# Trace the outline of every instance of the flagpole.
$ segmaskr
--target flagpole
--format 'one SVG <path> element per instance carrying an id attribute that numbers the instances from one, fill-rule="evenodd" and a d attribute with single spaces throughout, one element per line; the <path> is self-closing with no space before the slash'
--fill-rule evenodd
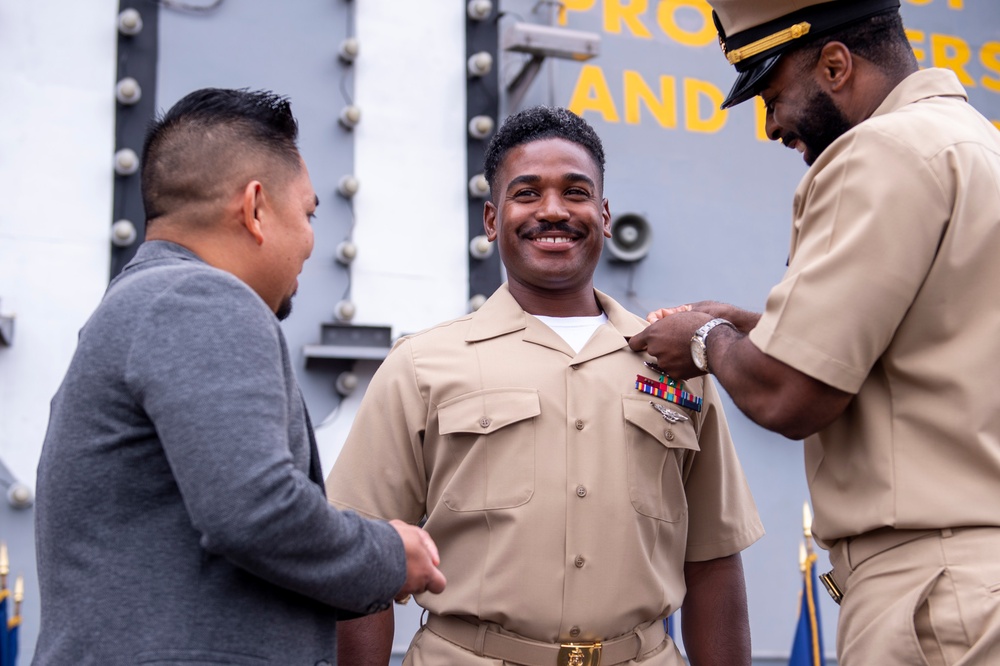
<path id="1" fill-rule="evenodd" d="M 813 545 L 812 532 L 811 528 L 813 520 L 812 514 L 808 502 L 803 502 L 803 531 L 807 552 L 812 555 L 813 551 Z"/>
<path id="2" fill-rule="evenodd" d="M 807 606 L 809 614 L 813 666 L 821 666 L 823 659 L 821 652 L 819 618 L 815 595 L 813 587 L 815 583 L 813 572 L 817 556 L 813 548 L 812 525 L 813 517 L 807 500 L 803 505 L 804 563 L 802 569 L 804 580 L 804 593 L 807 598 Z"/>
<path id="3" fill-rule="evenodd" d="M 21 613 L 21 607 L 24 596 L 24 581 L 22 575 L 18 575 L 15 581 L 13 600 L 14 598 L 14 615 L 19 617 Z"/>

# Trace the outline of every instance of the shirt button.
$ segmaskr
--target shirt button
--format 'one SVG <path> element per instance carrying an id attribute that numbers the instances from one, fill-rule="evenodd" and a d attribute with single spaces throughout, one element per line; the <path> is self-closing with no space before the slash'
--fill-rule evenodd
<path id="1" fill-rule="evenodd" d="M 487 428 L 489 427 L 491 423 L 491 419 L 488 419 L 490 418 L 484 416 L 480 420 L 480 424 L 482 428 Z"/>
<path id="2" fill-rule="evenodd" d="M 583 485 L 579 485 L 576 489 L 576 494 L 581 498 L 585 497 L 587 495 L 587 491 L 585 487 Z"/>
<path id="3" fill-rule="evenodd" d="M 585 565 L 585 560 L 583 556 L 577 556 L 574 563 L 577 568 L 581 568 Z"/>
<path id="4" fill-rule="evenodd" d="M 672 441 L 676 438 L 672 430 L 668 429 L 664 431 L 664 436 L 667 441 Z"/>
<path id="5" fill-rule="evenodd" d="M 585 426 L 584 421 L 579 419 L 575 421 L 575 426 L 577 430 L 583 430 Z"/>
<path id="6" fill-rule="evenodd" d="M 575 626 L 570 629 L 570 636 L 575 638 L 579 636 L 581 632 L 580 631 L 579 627 Z"/>

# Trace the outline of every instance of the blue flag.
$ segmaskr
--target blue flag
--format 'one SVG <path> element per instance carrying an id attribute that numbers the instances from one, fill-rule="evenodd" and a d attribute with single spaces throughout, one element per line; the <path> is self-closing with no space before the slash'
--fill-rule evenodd
<path id="1" fill-rule="evenodd" d="M 823 643 L 820 625 L 819 604 L 819 598 L 815 565 L 817 557 L 815 553 L 810 553 L 805 561 L 803 576 L 803 586 L 798 623 L 793 643 L 789 666 L 823 666 Z"/>
<path id="2" fill-rule="evenodd" d="M 13 663 L 8 656 L 9 648 L 7 599 L 10 597 L 10 592 L 7 588 L 0 590 L 0 666 L 12 666 Z"/>
<path id="3" fill-rule="evenodd" d="M 21 619 L 20 615 L 16 615 L 10 619 L 8 626 L 8 633 L 6 661 L 4 662 L 4 666 L 16 666 L 19 646 L 19 627 L 21 623 Z"/>

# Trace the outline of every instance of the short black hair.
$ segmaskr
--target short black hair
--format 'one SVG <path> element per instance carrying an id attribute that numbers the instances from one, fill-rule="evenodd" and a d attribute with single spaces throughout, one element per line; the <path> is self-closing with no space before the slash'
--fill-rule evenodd
<path id="1" fill-rule="evenodd" d="M 141 186 L 147 221 L 170 212 L 185 200 L 205 195 L 213 180 L 223 177 L 218 168 L 212 169 L 211 165 L 237 168 L 231 161 L 253 154 L 276 158 L 294 171 L 300 167 L 300 159 L 297 147 L 298 127 L 288 99 L 269 91 L 250 91 L 246 89 L 203 88 L 188 94 L 152 122 L 146 134 L 141 159 Z"/>
<path id="2" fill-rule="evenodd" d="M 843 43 L 851 52 L 869 61 L 888 75 L 906 76 L 917 64 L 910 43 L 906 35 L 901 15 L 897 10 L 874 15 L 867 19 L 822 36 L 800 47 L 796 51 L 804 54 L 803 65 L 808 67 L 814 65 L 818 62 L 821 50 L 827 44 L 835 41 Z"/>
<path id="3" fill-rule="evenodd" d="M 558 107 L 535 106 L 516 113 L 507 118 L 492 138 L 487 148 L 484 160 L 484 175 L 490 186 L 492 193 L 496 191 L 496 181 L 497 173 L 508 152 L 516 146 L 535 141 L 552 138 L 560 138 L 580 145 L 589 152 L 598 169 L 603 187 L 605 157 L 602 142 L 592 127 L 581 117 L 564 108 Z"/>

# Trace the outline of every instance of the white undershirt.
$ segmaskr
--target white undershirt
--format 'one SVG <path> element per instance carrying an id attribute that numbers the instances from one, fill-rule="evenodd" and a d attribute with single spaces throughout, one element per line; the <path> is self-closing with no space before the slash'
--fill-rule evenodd
<path id="1" fill-rule="evenodd" d="M 608 321 L 607 315 L 603 312 L 596 316 L 566 317 L 558 317 L 534 315 L 538 320 L 544 323 L 561 336 L 576 353 L 580 351 L 598 328 Z"/>

